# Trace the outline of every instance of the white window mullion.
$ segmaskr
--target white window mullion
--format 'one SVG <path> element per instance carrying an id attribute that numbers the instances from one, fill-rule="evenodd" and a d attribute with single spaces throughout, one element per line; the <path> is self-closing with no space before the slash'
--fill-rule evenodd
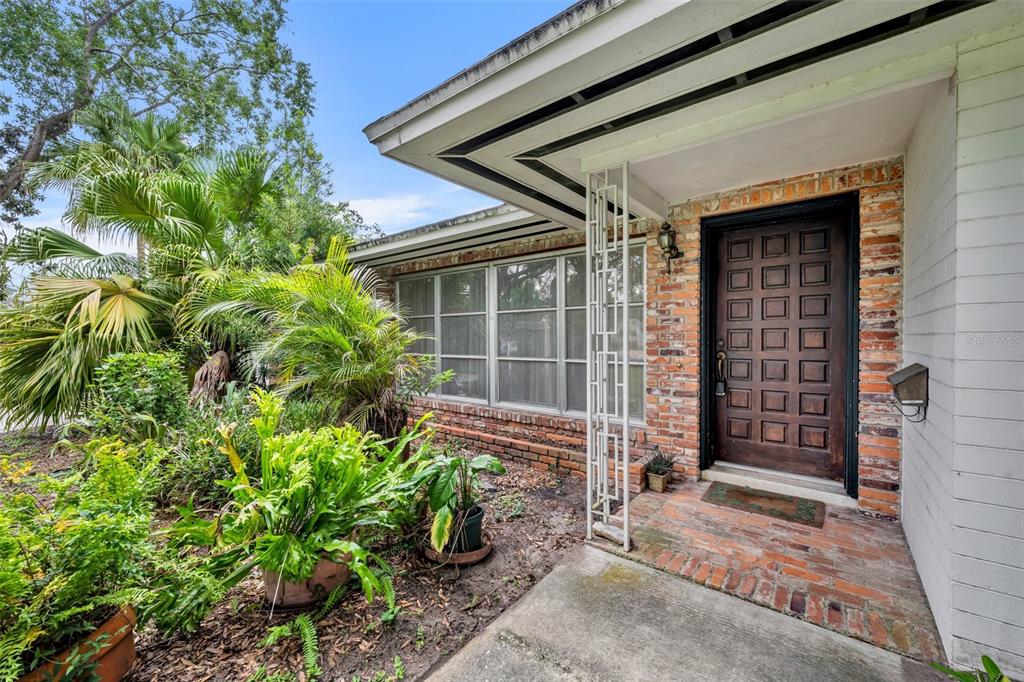
<path id="1" fill-rule="evenodd" d="M 487 313 L 487 327 L 488 341 L 487 345 L 488 389 L 488 403 L 495 406 L 498 401 L 498 374 L 497 353 L 498 349 L 497 326 L 497 269 L 491 265 L 487 269 L 487 282 L 488 292 L 486 309 Z"/>
<path id="2" fill-rule="evenodd" d="M 556 337 L 557 385 L 556 390 L 558 411 L 564 413 L 567 408 L 566 366 L 565 362 L 566 356 L 565 348 L 566 338 L 566 303 L 565 256 L 557 258 L 557 269 L 556 279 L 557 283 L 556 298 Z"/>

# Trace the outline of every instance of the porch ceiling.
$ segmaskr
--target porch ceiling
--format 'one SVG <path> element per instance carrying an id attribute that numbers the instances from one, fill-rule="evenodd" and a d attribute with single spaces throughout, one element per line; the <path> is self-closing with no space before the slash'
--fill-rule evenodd
<path id="1" fill-rule="evenodd" d="M 519 206 L 558 223 L 579 227 L 584 214 L 585 172 L 625 161 L 643 160 L 631 181 L 631 209 L 640 216 L 664 217 L 670 202 L 698 193 L 681 184 L 695 179 L 680 153 L 718 143 L 717 152 L 734 159 L 766 126 L 790 140 L 771 156 L 791 158 L 771 172 L 767 150 L 751 149 L 748 163 L 761 169 L 751 181 L 803 171 L 802 148 L 793 138 L 810 132 L 819 159 L 843 158 L 839 165 L 901 152 L 919 106 L 920 84 L 947 77 L 952 71 L 957 40 L 1024 19 L 1024 4 L 1010 0 L 963 2 L 920 0 L 794 2 L 775 0 L 691 0 L 685 3 L 638 0 L 586 14 L 585 0 L 574 23 L 556 37 L 514 54 L 501 52 L 466 72 L 484 74 L 479 78 L 454 81 L 368 126 L 365 132 L 383 154 Z M 856 120 L 857 134 L 847 133 L 840 149 L 828 150 L 820 139 L 836 126 L 821 112 L 847 106 L 869 121 Z M 891 106 L 871 110 L 866 100 L 886 97 Z M 701 179 L 697 186 L 710 186 L 723 180 Z M 669 153 L 678 163 L 653 159 Z M 866 153 L 850 158 L 858 148 Z"/>
<path id="2" fill-rule="evenodd" d="M 904 152 L 930 88 L 945 86 L 930 83 L 863 100 L 666 154 L 630 164 L 633 173 L 672 204 L 725 189 L 746 186 L 823 169 L 837 168 L 865 161 L 888 158 Z"/>

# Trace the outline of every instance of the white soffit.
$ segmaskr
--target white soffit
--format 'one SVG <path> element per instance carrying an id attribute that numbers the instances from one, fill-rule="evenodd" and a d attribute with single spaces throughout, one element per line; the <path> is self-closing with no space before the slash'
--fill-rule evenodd
<path id="1" fill-rule="evenodd" d="M 903 153 L 923 107 L 928 91 L 936 85 L 930 83 L 811 114 L 647 160 L 631 163 L 633 173 L 672 204 L 730 188 L 741 187 L 823 169 L 836 168 L 871 160 L 889 158 Z"/>

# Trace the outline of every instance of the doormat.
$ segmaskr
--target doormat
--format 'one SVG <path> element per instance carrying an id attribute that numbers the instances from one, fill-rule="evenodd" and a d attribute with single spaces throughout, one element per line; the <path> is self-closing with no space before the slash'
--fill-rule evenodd
<path id="1" fill-rule="evenodd" d="M 768 516 L 779 519 L 819 528 L 823 526 L 825 514 L 825 503 L 776 493 L 761 491 L 720 482 L 713 482 L 701 500 L 714 504 Z"/>

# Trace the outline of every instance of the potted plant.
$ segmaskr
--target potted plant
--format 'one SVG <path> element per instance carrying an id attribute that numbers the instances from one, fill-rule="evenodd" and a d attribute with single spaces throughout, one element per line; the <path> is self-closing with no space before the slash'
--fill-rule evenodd
<path id="1" fill-rule="evenodd" d="M 444 563 L 450 562 L 459 565 L 469 565 L 480 561 L 488 555 L 492 546 L 481 530 L 485 511 L 479 504 L 479 474 L 485 471 L 497 474 L 505 474 L 505 469 L 498 459 L 490 455 L 480 455 L 470 458 L 454 447 L 448 446 L 423 472 L 420 477 L 427 485 L 427 500 L 433 517 L 431 522 L 429 544 L 425 551 L 430 559 Z"/>
<path id="2" fill-rule="evenodd" d="M 363 434 L 350 425 L 276 434 L 285 404 L 276 394 L 257 389 L 252 397 L 259 414 L 253 421 L 260 443 L 258 478 L 250 478 L 245 464 L 233 446 L 231 426 L 220 429 L 224 443 L 221 449 L 230 462 L 236 476 L 226 483 L 234 499 L 212 519 L 204 519 L 191 508 L 185 508 L 172 534 L 183 543 L 209 546 L 211 571 L 223 579 L 222 589 L 237 583 L 254 567 L 262 568 L 267 601 L 275 607 L 300 608 L 320 601 L 355 573 L 369 601 L 383 587 L 378 573 L 387 571 L 387 563 L 358 544 L 362 535 L 368 531 L 397 528 L 415 519 L 417 483 L 413 478 L 421 468 L 428 443 L 420 428 L 427 416 L 396 440 L 383 441 L 373 433 Z M 409 457 L 403 457 L 409 443 L 420 441 Z"/>
<path id="3" fill-rule="evenodd" d="M 674 460 L 658 451 L 648 460 L 646 467 L 646 473 L 648 485 L 653 491 L 661 493 L 665 491 L 672 478 Z"/>
<path id="4" fill-rule="evenodd" d="M 116 682 L 126 676 L 136 656 L 133 633 L 136 620 L 132 602 L 145 593 L 146 566 L 154 550 L 150 538 L 152 511 L 147 490 L 154 465 L 138 461 L 139 449 L 106 439 L 96 451 L 88 469 L 60 480 L 44 477 L 37 487 L 50 503 L 25 492 L 0 495 L 0 680 L 26 682 L 97 679 L 103 682 Z M 20 476 L 28 472 L 24 469 L 14 472 L 8 467 L 6 473 Z"/>

